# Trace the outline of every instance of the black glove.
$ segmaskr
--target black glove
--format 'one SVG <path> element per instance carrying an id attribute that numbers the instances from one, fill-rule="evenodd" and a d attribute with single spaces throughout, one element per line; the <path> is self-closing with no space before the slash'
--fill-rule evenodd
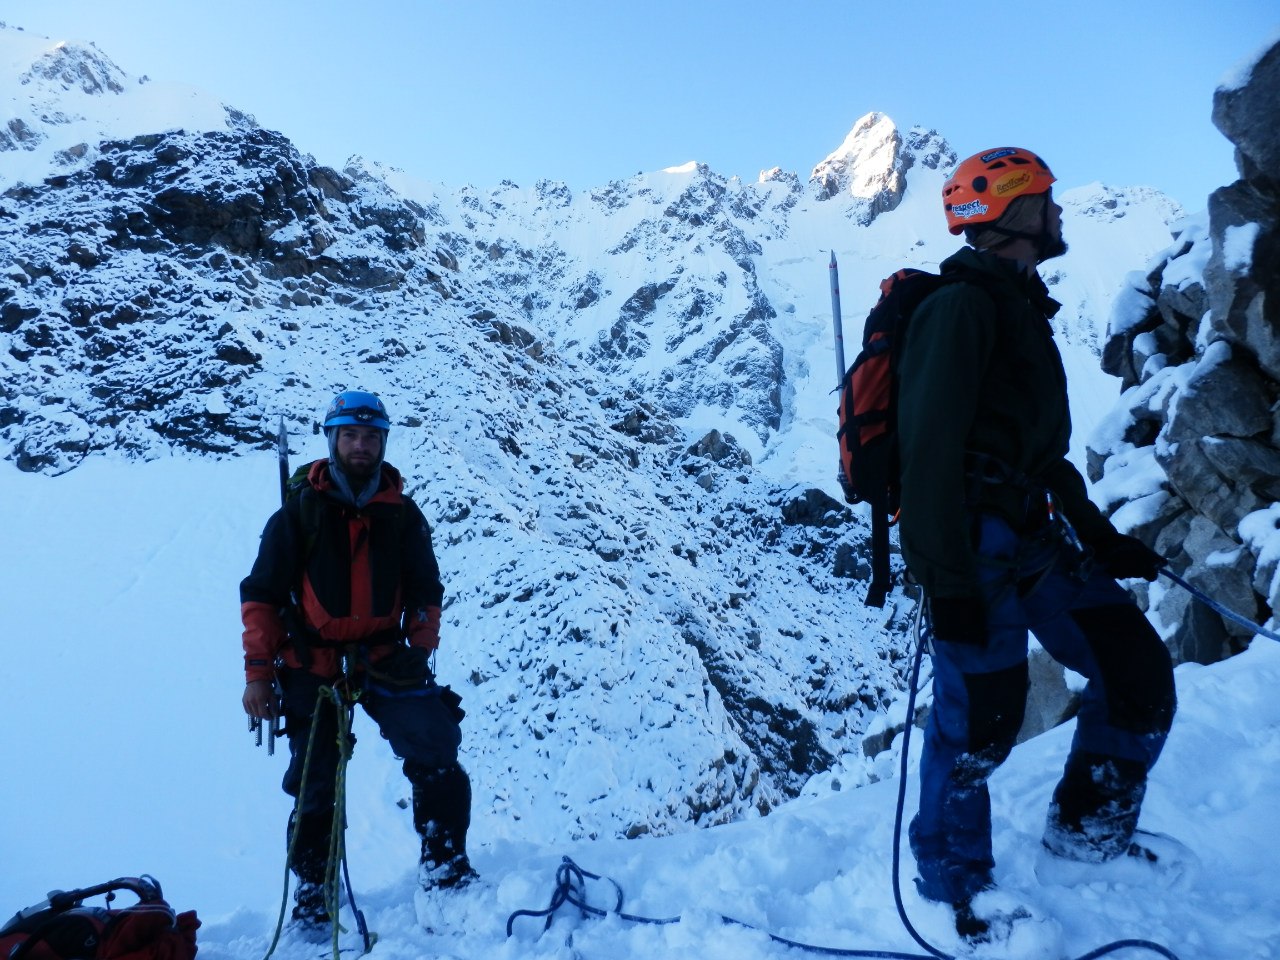
<path id="1" fill-rule="evenodd" d="M 988 641 L 986 607 L 979 597 L 931 597 L 929 601 L 929 618 L 935 640 L 986 647 Z"/>
<path id="2" fill-rule="evenodd" d="M 366 669 L 370 677 L 385 684 L 401 687 L 415 687 L 425 685 L 432 677 L 429 666 L 430 652 L 419 646 L 402 646 L 395 649 L 382 658 L 367 665 Z"/>
<path id="3" fill-rule="evenodd" d="M 1156 580 L 1159 570 L 1166 564 L 1166 560 L 1140 540 L 1132 536 L 1117 533 L 1093 544 L 1095 558 L 1107 575 L 1117 579 L 1140 578 L 1150 581 Z"/>

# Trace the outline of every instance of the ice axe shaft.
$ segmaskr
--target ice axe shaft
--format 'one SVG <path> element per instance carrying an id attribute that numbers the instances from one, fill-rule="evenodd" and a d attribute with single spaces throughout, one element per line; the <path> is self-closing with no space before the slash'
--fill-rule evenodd
<path id="1" fill-rule="evenodd" d="M 282 508 L 288 499 L 288 484 L 290 476 L 287 427 L 282 413 L 279 418 L 276 439 L 279 479 L 280 500 Z M 276 714 L 266 726 L 265 736 L 268 755 L 273 756 L 277 737 L 284 732 L 279 714 L 279 709 L 282 702 L 282 693 L 278 680 L 272 680 L 273 695 L 276 706 Z M 255 747 L 262 747 L 264 739 L 264 727 L 262 719 L 257 717 L 249 717 L 249 730 L 253 734 Z"/>
<path id="2" fill-rule="evenodd" d="M 830 293 L 831 297 L 835 355 L 837 369 L 836 390 L 840 389 L 843 382 L 845 371 L 845 360 L 838 269 L 838 265 L 833 249 L 830 256 L 829 269 Z"/>
<path id="3" fill-rule="evenodd" d="M 842 408 L 844 401 L 843 390 L 845 375 L 845 362 L 842 319 L 837 258 L 833 249 L 830 254 L 829 269 L 829 278 L 831 301 L 835 357 L 837 369 L 837 378 L 834 392 L 838 393 L 838 405 Z M 843 487 L 847 482 L 843 462 L 838 460 L 837 479 Z"/>

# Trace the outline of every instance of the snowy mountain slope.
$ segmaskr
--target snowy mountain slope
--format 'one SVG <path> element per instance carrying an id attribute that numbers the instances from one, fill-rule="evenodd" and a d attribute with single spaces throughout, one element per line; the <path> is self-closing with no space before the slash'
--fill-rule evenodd
<path id="1" fill-rule="evenodd" d="M 885 708 L 900 681 L 866 615 L 841 609 L 862 536 L 823 506 L 761 482 L 729 443 L 695 446 L 666 417 L 487 309 L 423 211 L 377 184 L 314 168 L 276 135 L 253 130 L 242 136 L 177 132 L 103 143 L 93 160 L 41 185 L 9 190 L 6 244 L 15 255 L 1 309 L 7 345 L 4 416 L 19 466 L 61 474 L 106 451 L 153 459 L 179 446 L 220 456 L 264 447 L 277 415 L 285 414 L 295 436 L 307 436 L 325 399 L 353 379 L 384 394 L 397 422 L 392 454 L 435 524 L 449 591 L 445 622 L 467 658 L 452 681 L 465 687 L 476 731 L 473 774 L 493 782 L 512 781 L 491 806 L 517 833 L 524 828 L 508 807 L 547 804 L 570 834 L 661 832 L 769 809 L 856 738 L 864 715 Z M 641 780 L 620 756 L 616 777 L 637 787 L 589 806 L 568 804 L 532 784 L 602 776 L 601 758 L 639 725 L 668 746 L 669 765 Z M 234 604 L 237 569 L 220 581 L 225 602 Z M 841 556 L 846 580 L 831 577 Z M 520 763 L 526 752 L 546 764 Z"/>
<path id="2" fill-rule="evenodd" d="M 94 377 L 94 390 L 67 394 L 51 413 L 45 391 L 19 398 L 14 408 L 28 427 L 62 416 L 80 431 L 50 438 L 51 425 L 26 434 L 19 456 L 54 458 L 114 447 L 153 456 L 173 439 L 217 453 L 259 445 L 277 414 L 285 413 L 298 434 L 314 421 L 313 407 L 342 386 L 340 370 L 344 353 L 361 366 L 361 383 L 384 394 L 398 424 L 392 458 L 414 478 L 410 487 L 435 519 L 451 593 L 445 619 L 494 647 L 469 672 L 478 687 L 494 674 L 515 678 L 526 714 L 513 717 L 502 705 L 513 691 L 497 689 L 488 702 L 499 727 L 490 739 L 507 755 L 594 690 L 596 661 L 572 649 L 567 638 L 619 652 L 675 643 L 675 657 L 690 656 L 692 643 L 723 689 L 708 699 L 702 669 L 679 671 L 702 706 L 681 721 L 704 732 L 705 750 L 673 749 L 676 767 L 700 766 L 702 774 L 680 777 L 676 801 L 656 786 L 652 811 L 626 814 L 622 829 L 637 832 L 770 806 L 796 777 L 820 769 L 834 730 L 844 730 L 848 704 L 840 700 L 817 731 L 809 707 L 786 706 L 794 718 L 772 733 L 750 729 L 753 696 L 782 710 L 774 692 L 744 690 L 732 662 L 712 668 L 725 651 L 771 638 L 749 671 L 779 655 L 774 630 L 802 636 L 794 618 L 826 635 L 836 634 L 825 573 L 806 601 L 765 617 L 768 599 L 807 569 L 784 551 L 765 552 L 762 541 L 795 540 L 779 513 L 782 498 L 743 473 L 717 480 L 721 467 L 669 444 L 644 443 L 612 428 L 639 407 L 629 396 L 603 395 L 603 385 L 566 368 L 553 354 L 484 312 L 450 309 L 449 299 L 461 299 L 427 265 L 397 281 L 393 295 L 377 290 L 383 309 L 337 305 L 319 269 L 310 283 L 319 305 L 290 303 L 287 321 L 270 322 L 256 307 L 262 284 L 246 291 L 234 278 L 240 249 L 201 270 L 182 254 L 184 225 L 170 226 L 159 216 L 142 236 L 171 255 L 157 269 L 175 271 L 185 282 L 178 297 L 142 304 L 126 299 L 139 251 L 119 255 L 107 245 L 90 276 L 74 278 L 80 302 L 118 305 L 101 321 L 78 327 L 79 315 L 45 309 L 23 335 L 28 348 L 58 357 L 35 373 L 55 382 L 67 368 Z M 857 638 L 845 640 L 821 672 L 856 676 L 864 656 Z M 179 150 L 185 138 L 172 135 L 131 153 L 150 157 Z M 742 735 L 726 731 L 721 697 L 737 698 Z M 760 780 L 759 740 L 780 737 L 767 764 L 777 776 Z M 637 691 L 649 691 L 653 677 L 621 667 L 621 682 Z M 89 207 L 112 212 L 146 204 L 127 196 Z M 650 582 L 648 612 L 634 614 L 636 585 Z M 635 718 L 622 712 L 600 722 L 619 735 Z M 274 245 L 282 227 L 262 241 L 275 264 L 289 261 Z M 844 535 L 835 529 L 811 551 L 819 559 Z M 375 272 L 382 250 L 353 258 L 356 265 Z M 566 813 L 590 833 L 602 826 L 579 810 Z M 229 145 L 208 134 L 200 139 L 208 169 L 210 149 Z M 41 296 L 38 279 L 17 296 L 20 305 Z M 675 438 L 676 430 L 655 417 L 656 438 Z M 821 704 L 821 685 L 805 684 L 803 698 Z M 538 710 L 534 703 L 564 695 L 569 704 Z M 144 338 L 122 331 L 121 309 Z M 49 348 L 33 345 L 30 329 L 54 341 Z M 797 742 L 811 758 L 791 768 Z M 277 211 L 287 225 L 297 212 L 286 202 Z M 693 484 L 688 473 L 706 474 L 709 491 Z M 334 274 L 348 273 L 353 261 L 333 260 Z M 780 554 L 785 571 L 762 577 Z M 690 529 L 691 514 L 700 512 L 707 527 Z M 386 301 L 412 294 L 410 309 Z M 328 250 L 349 241 L 335 230 Z M 95 408 L 107 408 L 111 419 L 94 421 Z M 646 660 L 665 665 L 671 656 L 662 652 Z M 566 764 L 562 745 L 552 769 Z M 737 744 L 726 765 L 724 743 Z M 505 723 L 524 724 L 515 738 Z M 129 189 L 105 188 L 113 198 Z"/>
<path id="3" fill-rule="evenodd" d="M 26 772 L 4 795 L 0 837 L 8 868 L 0 874 L 0 903 L 13 910 L 39 900 L 50 888 L 88 885 L 121 874 L 153 872 L 176 907 L 201 913 L 200 957 L 257 960 L 266 952 L 281 896 L 286 798 L 275 788 L 285 760 L 253 746 L 236 704 L 242 682 L 224 647 L 238 620 L 218 585 L 238 575 L 251 558 L 257 514 L 270 508 L 275 463 L 265 454 L 230 460 L 166 458 L 143 464 L 99 458 L 58 479 L 10 471 L 0 474 L 0 497 L 20 508 L 7 516 L 24 556 L 0 584 L 0 598 L 22 643 L 11 645 L 7 715 L 23 735 L 7 737 L 2 754 L 9 768 Z M 575 839 L 551 804 L 520 801 L 498 809 L 495 794 L 527 789 L 588 810 L 596 790 L 629 795 L 627 785 L 567 774 L 553 787 L 521 776 L 539 764 L 527 749 L 508 772 L 473 763 L 478 801 L 472 848 L 487 885 L 446 907 L 442 935 L 430 936 L 417 923 L 413 900 L 415 843 L 398 764 L 358 711 L 358 744 L 350 769 L 349 861 L 359 903 L 380 938 L 371 957 L 521 958 L 683 956 L 751 960 L 793 955 L 755 932 L 720 926 L 721 913 L 793 939 L 836 947 L 920 952 L 903 931 L 893 906 L 890 857 L 900 741 L 875 764 L 881 782 L 855 788 L 866 769 L 822 775 L 767 817 L 664 837 Z M 1274 958 L 1280 903 L 1270 878 L 1280 854 L 1272 804 L 1280 783 L 1280 701 L 1269 693 L 1280 680 L 1280 645 L 1259 638 L 1244 655 L 1207 668 L 1185 663 L 1176 672 L 1181 707 L 1164 756 L 1154 773 L 1142 825 L 1186 840 L 1202 862 L 1196 877 L 1178 890 L 1099 881 L 1074 887 L 1041 884 L 1034 877 L 1035 850 L 1048 798 L 1072 733 L 1070 724 L 1019 746 L 993 780 L 998 882 L 1043 919 L 1000 956 L 1019 958 L 1075 957 L 1120 937 L 1160 941 L 1183 960 Z M 520 920 L 507 940 L 504 923 L 514 910 L 546 907 L 562 855 L 620 882 L 631 913 L 683 920 L 666 928 L 580 920 L 565 910 L 545 935 L 538 920 Z M 909 857 L 903 866 L 903 901 L 916 928 L 943 950 L 956 950 L 945 913 L 915 896 Z M 626 764 L 656 778 L 670 767 L 661 732 L 645 729 L 625 741 Z M 466 670 L 463 644 L 451 641 L 440 655 L 440 670 L 450 680 Z M 483 713 L 468 716 L 468 752 L 479 748 L 487 722 Z M 608 884 L 591 885 L 592 903 L 612 905 Z M 318 955 L 286 944 L 276 954 L 284 960 Z M 907 797 L 908 815 L 916 805 L 914 768 Z M 199 505 L 194 510 L 173 492 L 184 491 Z M 540 744 L 570 735 L 557 727 Z"/>
<path id="4" fill-rule="evenodd" d="M 22 182 L 33 183 L 93 156 L 99 142 L 180 128 L 205 131 L 250 130 L 254 125 L 252 118 L 226 106 L 206 92 L 176 84 L 152 84 L 146 77 L 130 77 L 94 45 L 73 41 L 56 42 L 0 23 L 0 99 L 6 123 L 0 130 L 0 187 Z"/>
<path id="5" fill-rule="evenodd" d="M 508 182 L 485 198 L 469 188 L 451 199 L 437 187 L 373 166 L 395 189 L 469 231 L 452 246 L 464 273 L 477 278 L 486 294 L 553 338 L 562 351 L 614 378 L 623 378 L 696 433 L 715 427 L 730 432 L 778 483 L 814 484 L 821 477 L 831 495 L 830 438 L 835 375 L 826 269 L 830 250 L 839 258 L 847 358 L 851 362 L 860 337 L 860 320 L 878 293 L 879 281 L 903 265 L 934 267 L 958 248 L 937 210 L 940 188 L 954 153 L 936 133 L 917 128 L 900 135 L 891 120 L 875 113 L 856 124 L 847 142 L 814 172 L 827 177 L 835 160 L 846 184 L 852 162 L 880 165 L 855 176 L 892 182 L 904 168 L 908 173 L 888 215 L 866 218 L 861 197 L 839 192 L 833 197 L 793 176 L 771 174 L 754 185 L 721 177 L 700 164 L 643 175 L 577 197 L 561 184 L 544 182 L 526 190 Z M 1076 393 L 1088 403 L 1074 456 L 1083 464 L 1083 437 L 1110 405 L 1119 390 L 1098 368 L 1097 356 L 1107 314 L 1132 256 L 1149 256 L 1168 242 L 1170 224 L 1182 213 L 1169 199 L 1143 188 L 1116 190 L 1096 184 L 1063 192 L 1065 228 L 1078 246 L 1048 273 L 1065 306 L 1056 323 Z"/>
<path id="6" fill-rule="evenodd" d="M 16 183 L 16 150 L 0 154 L 0 240 L 8 256 L 0 287 L 1 439 L 19 469 L 72 478 L 117 455 L 149 461 L 202 453 L 219 470 L 268 445 L 278 415 L 289 420 L 296 456 L 320 456 L 314 418 L 334 391 L 354 384 L 383 393 L 395 420 L 391 454 L 434 524 L 447 586 L 446 641 L 457 656 L 445 678 L 463 691 L 471 712 L 468 762 L 478 783 L 499 784 L 476 811 L 496 835 L 528 840 L 532 829 L 570 836 L 661 834 L 767 811 L 850 752 L 901 693 L 905 598 L 882 613 L 861 608 L 865 525 L 835 502 L 827 255 L 840 255 L 851 345 L 880 278 L 907 261 L 931 266 L 956 248 L 935 210 L 945 151 L 937 134 L 874 123 L 875 149 L 859 150 L 857 136 L 838 155 L 875 158 L 887 184 L 903 171 L 902 192 L 873 219 L 852 191 L 829 195 L 777 171 L 747 185 L 697 165 L 638 176 L 577 197 L 555 184 L 450 193 L 355 163 L 342 173 L 317 167 L 278 134 L 226 121 L 227 112 L 198 111 L 179 129 L 150 133 L 153 116 L 126 113 L 133 86 L 85 95 L 118 111 L 81 111 L 107 135 L 40 179 Z M 1110 260 L 1083 275 L 1063 326 L 1069 362 L 1094 357 L 1088 316 L 1109 297 Z M 1097 218 L 1116 248 L 1157 249 L 1168 203 L 1134 198 L 1131 216 Z M 246 563 L 221 567 L 207 587 L 232 609 Z M 639 770 L 625 747 L 642 730 L 663 760 Z M 11 63 L 45 55 L 0 30 Z M 233 626 L 211 641 L 236 665 Z M 874 182 L 875 170 L 845 171 L 851 182 Z"/>

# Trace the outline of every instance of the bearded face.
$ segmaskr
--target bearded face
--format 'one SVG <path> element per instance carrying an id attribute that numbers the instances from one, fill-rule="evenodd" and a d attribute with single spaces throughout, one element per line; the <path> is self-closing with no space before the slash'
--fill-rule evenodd
<path id="1" fill-rule="evenodd" d="M 343 474 L 356 486 L 366 484 L 373 477 L 381 462 L 382 456 L 382 432 L 375 427 L 358 425 L 343 425 L 338 427 L 334 451 Z"/>
<path id="2" fill-rule="evenodd" d="M 1062 209 L 1053 198 L 1051 192 L 1045 194 L 1044 213 L 1043 223 L 1038 260 L 1039 264 L 1067 253 L 1068 245 L 1063 236 L 1061 215 Z"/>

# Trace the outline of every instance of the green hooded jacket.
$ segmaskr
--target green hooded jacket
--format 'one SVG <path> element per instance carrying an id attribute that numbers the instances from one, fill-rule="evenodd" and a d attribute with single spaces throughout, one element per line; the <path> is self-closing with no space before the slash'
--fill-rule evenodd
<path id="1" fill-rule="evenodd" d="M 942 263 L 942 274 L 964 271 L 984 273 L 984 283 L 951 283 L 928 296 L 912 315 L 899 364 L 898 430 L 901 465 L 900 544 L 910 572 L 931 597 L 978 596 L 978 573 L 972 540 L 974 511 L 994 513 L 1021 531 L 1035 515 L 1043 520 L 1043 499 L 1023 483 L 969 483 L 965 472 L 975 453 L 993 457 L 1010 471 L 1054 492 L 1059 508 L 1087 545 L 1116 531 L 1088 497 L 1084 479 L 1067 458 L 1071 429 L 1066 379 L 1049 320 L 1060 309 L 1037 274 L 1027 274 L 1015 261 L 965 247 Z"/>

